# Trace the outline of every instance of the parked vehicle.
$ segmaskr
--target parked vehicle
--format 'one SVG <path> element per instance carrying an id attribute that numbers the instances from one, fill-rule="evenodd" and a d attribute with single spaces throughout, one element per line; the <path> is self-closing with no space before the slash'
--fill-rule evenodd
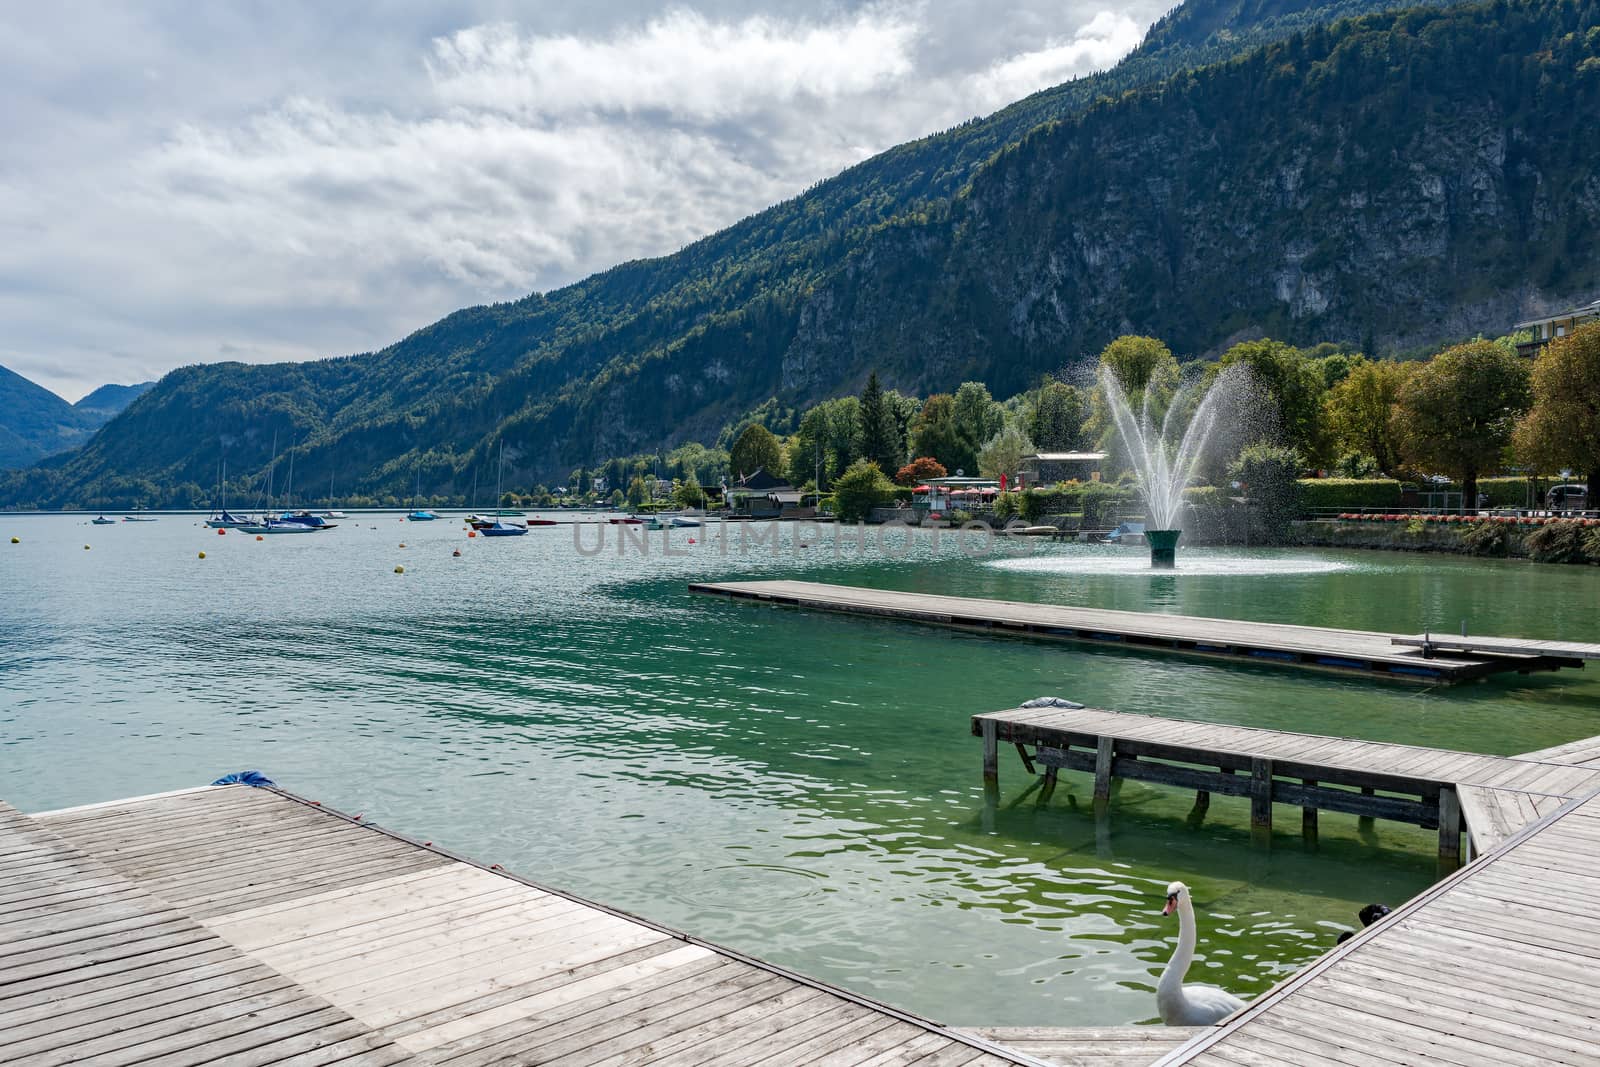
<path id="1" fill-rule="evenodd" d="M 1553 487 L 1548 491 L 1546 499 L 1547 505 L 1550 510 L 1564 511 L 1569 510 L 1586 510 L 1588 506 L 1588 487 L 1583 484 L 1561 484 Z"/>

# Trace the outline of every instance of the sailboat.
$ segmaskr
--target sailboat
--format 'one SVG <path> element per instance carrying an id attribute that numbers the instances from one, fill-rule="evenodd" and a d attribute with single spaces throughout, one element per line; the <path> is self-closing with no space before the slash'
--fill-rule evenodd
<path id="1" fill-rule="evenodd" d="M 228 512 L 226 505 L 226 462 L 225 457 L 222 461 L 219 482 L 219 493 L 221 500 L 221 509 L 206 521 L 205 525 L 209 528 L 221 529 L 228 528 L 242 528 L 252 524 L 250 519 L 233 516 Z"/>
<path id="2" fill-rule="evenodd" d="M 239 527 L 241 532 L 262 535 L 274 535 L 312 533 L 317 532 L 317 528 L 300 522 L 286 521 L 265 515 L 260 522 L 250 523 Z M 265 499 L 263 506 L 264 513 L 271 508 L 272 487 L 272 472 L 275 466 L 276 456 L 276 433 L 274 437 L 272 459 L 269 465 Z M 292 466 L 293 458 L 291 453 L 291 473 L 290 478 L 292 483 Z"/>
<path id="3" fill-rule="evenodd" d="M 491 524 L 484 526 L 476 527 L 481 534 L 487 537 L 520 536 L 527 533 L 527 526 L 504 522 L 497 513 L 495 521 Z M 496 500 L 501 499 L 501 482 L 503 478 L 503 439 L 500 446 L 499 468 L 497 476 Z"/>
<path id="4" fill-rule="evenodd" d="M 348 515 L 341 511 L 333 508 L 333 504 L 334 496 L 333 492 L 334 484 L 334 473 L 330 471 L 330 484 L 328 498 L 328 509 L 321 514 L 321 518 L 326 519 L 347 519 Z"/>
<path id="5" fill-rule="evenodd" d="M 420 507 L 415 508 L 404 517 L 409 521 L 432 521 L 437 520 L 438 516 L 430 511 Z M 414 497 L 414 506 L 420 497 L 420 469 L 417 474 L 417 482 Z"/>

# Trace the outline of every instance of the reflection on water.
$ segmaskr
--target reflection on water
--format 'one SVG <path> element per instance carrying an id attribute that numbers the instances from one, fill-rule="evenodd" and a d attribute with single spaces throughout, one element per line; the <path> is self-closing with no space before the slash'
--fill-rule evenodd
<path id="1" fill-rule="evenodd" d="M 955 1023 L 1063 1025 L 1124 1022 L 1153 1016 L 1152 987 L 1177 932 L 1159 915 L 1164 884 L 1177 877 L 1193 886 L 1204 937 L 1196 976 L 1249 996 L 1316 956 L 1369 900 L 1396 903 L 1427 883 L 1433 869 L 1429 834 L 1324 814 L 1315 851 L 1285 831 L 1266 850 L 1250 847 L 1246 804 L 1217 797 L 1203 827 L 1188 822 L 1188 795 L 1123 782 L 1107 822 L 1093 819 L 1086 780 L 1071 774 L 1042 806 L 1015 760 L 1003 764 L 1001 804 L 985 808 L 969 715 L 1047 693 L 1133 711 L 1514 753 L 1600 731 L 1600 685 L 1578 673 L 1435 691 L 951 632 L 691 597 L 688 580 L 792 576 L 926 591 L 1401 630 L 1456 628 L 1593 640 L 1594 569 L 1352 553 L 1193 553 L 1209 570 L 1139 579 L 1123 569 L 1139 556 L 1088 546 L 1028 545 L 996 567 L 918 534 L 901 562 L 867 551 L 798 550 L 791 530 L 749 555 L 719 553 L 709 535 L 665 534 L 679 553 L 578 555 L 568 529 L 534 530 L 526 538 L 471 542 L 450 522 L 409 528 L 390 517 L 356 521 L 328 534 L 263 542 L 210 534 L 182 519 L 88 531 L 66 518 L 10 518 L 0 533 L 0 796 L 32 810 L 192 785 L 231 770 L 259 767 L 289 788 L 549 882 Z"/>

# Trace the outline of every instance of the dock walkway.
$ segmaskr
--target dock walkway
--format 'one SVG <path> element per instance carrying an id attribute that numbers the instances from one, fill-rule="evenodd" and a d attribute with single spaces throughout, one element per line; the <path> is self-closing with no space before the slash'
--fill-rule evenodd
<path id="1" fill-rule="evenodd" d="M 1278 667 L 1361 675 L 1420 684 L 1449 684 L 1506 672 L 1525 673 L 1583 666 L 1583 658 L 1548 653 L 1430 650 L 1398 644 L 1409 635 L 1274 623 L 1088 608 L 927 594 L 798 581 L 751 581 L 690 584 L 692 592 L 815 610 L 898 620 L 1022 637 L 1061 640 Z"/>
<path id="2" fill-rule="evenodd" d="M 32 926 L 0 922 L 0 960 L 41 969 L 0 973 L 0 1062 L 133 1064 L 150 1060 L 148 1039 L 206 1044 L 205 1063 L 220 1049 L 254 1049 L 240 1064 L 409 1062 L 460 1065 L 511 1063 L 730 1065 L 762 1062 L 839 1065 L 1041 1065 L 1049 1062 L 881 1005 L 776 967 L 457 857 L 275 790 L 230 785 L 23 817 L 6 808 L 1 829 L 0 898 L 30 917 L 46 898 L 71 901 L 73 922 L 150 948 L 149 962 L 109 963 L 79 947 L 77 933 L 28 938 Z M 151 1010 L 165 1021 L 149 1032 L 130 1029 L 133 1008 L 148 1002 L 178 1005 Z M 41 840 L 53 841 L 77 859 L 53 873 Z M 102 992 L 108 967 L 138 966 L 114 993 Z M 249 1008 L 251 1045 L 227 1027 Z M 42 1039 L 63 1051 L 53 1058 L 30 1059 Z M 196 963 L 168 972 L 175 953 Z M 347 1045 L 316 1045 L 322 1033 Z"/>
<path id="3" fill-rule="evenodd" d="M 1455 751 L 1083 708 L 1035 708 L 973 716 L 972 733 L 984 739 L 984 777 L 991 788 L 998 784 L 1000 746 L 1015 745 L 1029 773 L 1044 766 L 1044 788 L 1051 789 L 1061 768 L 1095 774 L 1094 800 L 1105 802 L 1113 779 L 1122 778 L 1194 788 L 1202 810 L 1213 793 L 1251 798 L 1253 827 L 1270 828 L 1274 803 L 1301 807 L 1303 833 L 1316 835 L 1316 812 L 1324 810 L 1403 822 L 1440 831 L 1440 862 L 1452 870 L 1460 860 L 1460 833 L 1466 830 L 1473 854 L 1488 852 L 1523 826 L 1559 808 L 1566 800 L 1600 787 L 1600 768 L 1541 758 L 1489 756 Z"/>

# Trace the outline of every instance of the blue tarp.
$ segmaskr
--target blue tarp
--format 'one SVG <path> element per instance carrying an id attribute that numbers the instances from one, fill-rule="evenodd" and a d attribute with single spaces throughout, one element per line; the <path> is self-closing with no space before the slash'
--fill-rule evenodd
<path id="1" fill-rule="evenodd" d="M 256 770 L 247 770 L 226 775 L 210 783 L 215 786 L 234 784 L 242 784 L 255 787 L 276 785 L 268 778 Z"/>

